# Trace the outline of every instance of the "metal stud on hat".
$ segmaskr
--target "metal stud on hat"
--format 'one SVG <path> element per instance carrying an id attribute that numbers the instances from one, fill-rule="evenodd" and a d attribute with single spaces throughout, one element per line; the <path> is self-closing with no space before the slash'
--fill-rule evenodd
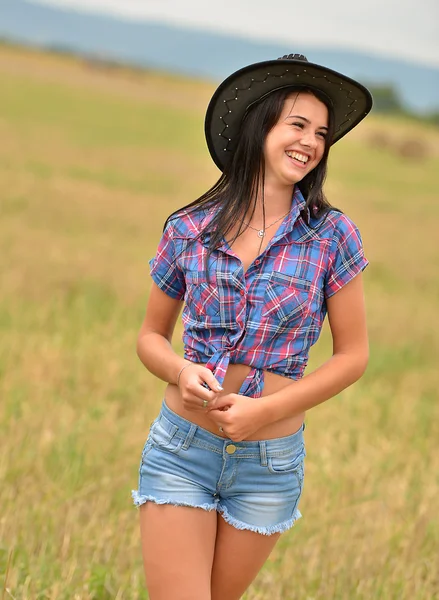
<path id="1" fill-rule="evenodd" d="M 372 97 L 368 89 L 357 81 L 326 67 L 309 62 L 303 54 L 287 54 L 278 59 L 256 63 L 240 69 L 228 77 L 220 84 L 212 97 L 207 110 L 205 121 L 205 135 L 210 154 L 219 169 L 223 170 L 230 160 L 237 141 L 242 120 L 245 114 L 254 104 L 274 91 L 288 87 L 299 86 L 317 90 L 326 95 L 333 107 L 335 119 L 335 132 L 332 143 L 336 142 L 360 122 L 372 109 Z"/>

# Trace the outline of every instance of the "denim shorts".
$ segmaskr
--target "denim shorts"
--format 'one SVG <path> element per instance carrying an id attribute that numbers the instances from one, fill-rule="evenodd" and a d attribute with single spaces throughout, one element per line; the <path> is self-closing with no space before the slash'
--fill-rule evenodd
<path id="1" fill-rule="evenodd" d="M 305 449 L 303 435 L 304 425 L 292 435 L 268 440 L 234 442 L 229 439 L 218 436 L 177 415 L 163 402 L 161 412 L 153 423 L 143 449 L 139 473 L 139 489 L 132 492 L 134 503 L 139 506 L 148 501 L 160 504 L 169 504 L 218 511 L 226 521 L 238 529 L 250 530 L 262 534 L 269 535 L 288 530 L 301 515 L 298 505 L 303 489 Z"/>

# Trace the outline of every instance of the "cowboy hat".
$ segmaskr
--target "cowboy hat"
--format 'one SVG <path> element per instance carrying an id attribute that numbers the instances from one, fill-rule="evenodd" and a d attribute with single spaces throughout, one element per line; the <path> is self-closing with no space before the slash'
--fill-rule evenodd
<path id="1" fill-rule="evenodd" d="M 334 135 L 331 143 L 335 143 L 353 128 L 370 112 L 372 105 L 372 96 L 367 88 L 350 78 L 326 67 L 309 62 L 303 54 L 289 54 L 278 59 L 256 63 L 240 69 L 225 79 L 216 90 L 208 106 L 205 121 L 205 135 L 210 154 L 219 169 L 223 170 L 231 158 L 239 133 L 242 120 L 247 110 L 255 103 L 276 90 L 293 86 L 298 86 L 318 90 L 326 96 L 333 107 L 335 120 Z"/>

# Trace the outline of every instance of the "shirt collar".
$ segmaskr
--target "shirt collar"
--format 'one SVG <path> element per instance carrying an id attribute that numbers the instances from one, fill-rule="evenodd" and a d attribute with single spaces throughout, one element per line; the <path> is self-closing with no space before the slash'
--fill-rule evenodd
<path id="1" fill-rule="evenodd" d="M 270 245 L 292 231 L 295 224 L 302 210 L 304 210 L 306 206 L 306 202 L 298 186 L 295 186 L 292 199 L 291 208 L 288 214 L 284 219 L 275 235 L 270 242 Z M 199 225 L 198 236 L 203 229 L 204 232 L 201 238 L 203 245 L 208 246 L 212 230 L 209 227 L 216 213 L 217 208 L 214 205 L 213 207 L 203 208 Z M 309 209 L 307 207 L 308 214 L 309 219 Z"/>
<path id="2" fill-rule="evenodd" d="M 287 234 L 291 232 L 301 212 L 306 206 L 306 202 L 300 189 L 296 185 L 293 194 L 291 207 L 290 211 L 287 216 L 282 222 L 275 235 L 271 240 L 269 245 L 277 241 Z"/>

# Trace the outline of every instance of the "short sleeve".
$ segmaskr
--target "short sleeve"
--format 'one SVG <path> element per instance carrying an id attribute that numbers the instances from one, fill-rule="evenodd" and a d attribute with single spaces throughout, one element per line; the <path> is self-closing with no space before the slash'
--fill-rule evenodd
<path id="1" fill-rule="evenodd" d="M 335 228 L 329 254 L 329 265 L 326 277 L 324 290 L 326 298 L 332 296 L 357 275 L 366 268 L 369 263 L 364 254 L 362 241 L 360 233 L 358 229 L 352 221 L 345 215 L 341 213 Z"/>
<path id="2" fill-rule="evenodd" d="M 158 286 L 163 291 L 169 296 L 175 299 L 182 299 L 185 293 L 185 281 L 184 276 L 177 264 L 175 247 L 172 223 L 169 221 L 166 226 L 158 246 L 157 252 L 154 258 L 149 261 L 150 273 L 153 280 Z"/>

